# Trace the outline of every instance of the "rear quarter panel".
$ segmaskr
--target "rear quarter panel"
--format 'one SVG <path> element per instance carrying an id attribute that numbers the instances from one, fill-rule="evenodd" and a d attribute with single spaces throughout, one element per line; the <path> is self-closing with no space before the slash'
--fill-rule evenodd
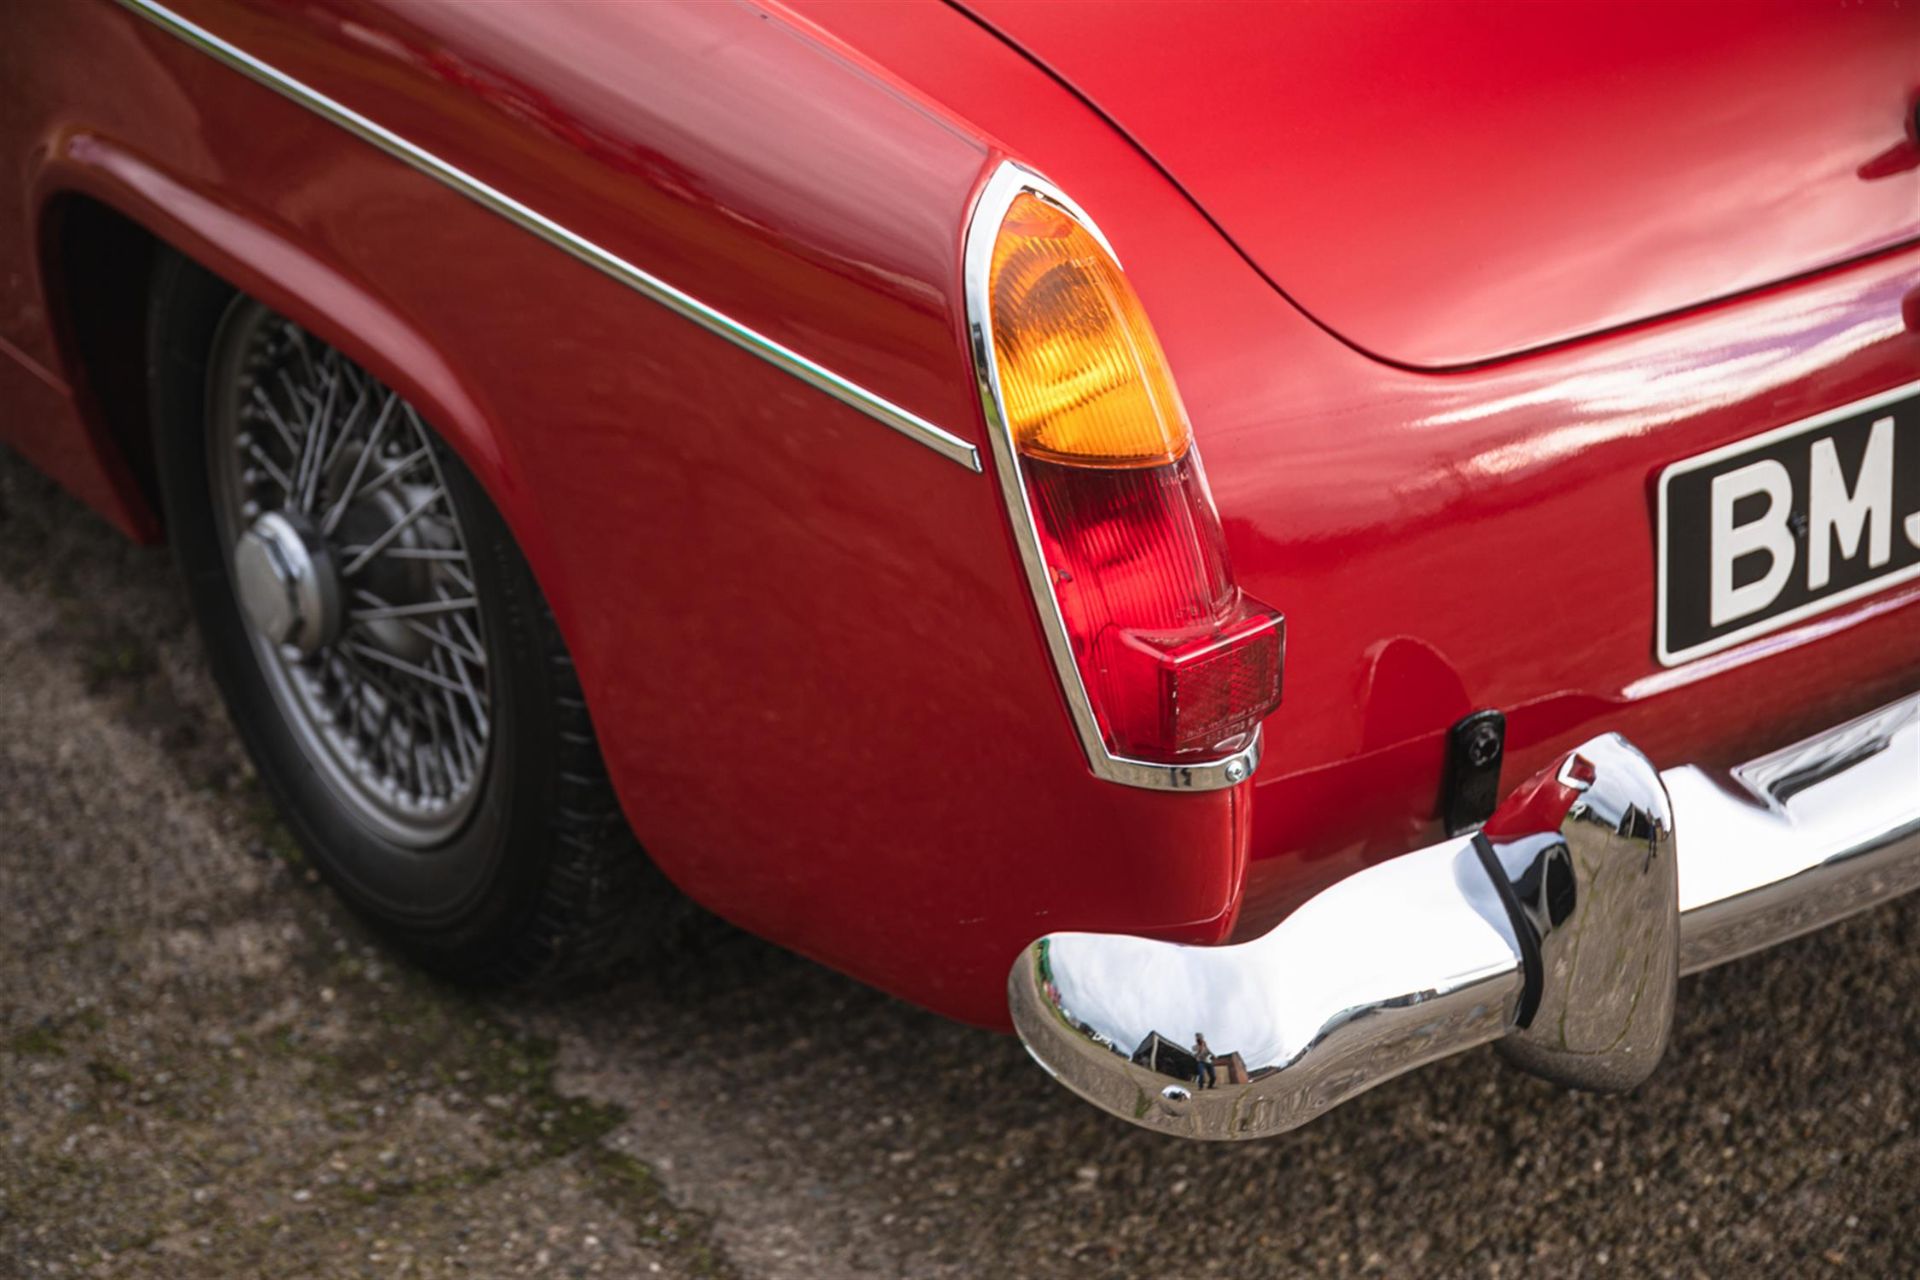
<path id="1" fill-rule="evenodd" d="M 1228 928 L 1245 838 L 1231 795 L 1172 796 L 1113 788 L 1088 775 L 1045 658 L 993 485 L 719 340 L 110 3 L 37 6 L 18 18 L 38 70 L 28 99 L 10 103 L 4 143 L 38 209 L 75 190 L 119 208 L 341 346 L 418 401 L 490 489 L 542 581 L 579 665 L 604 750 L 633 826 L 660 865 L 695 897 L 747 928 L 954 1016 L 1004 1024 L 1004 974 L 1019 946 L 1053 927 L 1115 927 L 1206 939 Z M 978 439 L 957 309 L 959 232 L 990 151 L 987 143 L 815 30 L 753 6 L 457 6 L 328 2 L 299 8 L 182 0 L 183 15 L 721 309 L 954 432 Z"/>

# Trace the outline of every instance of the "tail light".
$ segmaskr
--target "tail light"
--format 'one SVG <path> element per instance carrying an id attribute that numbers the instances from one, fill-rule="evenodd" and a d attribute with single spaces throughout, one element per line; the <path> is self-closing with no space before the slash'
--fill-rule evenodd
<path id="1" fill-rule="evenodd" d="M 1237 588 L 1190 424 L 1155 333 L 1117 260 L 1090 221 L 1060 193 L 1028 172 L 1007 164 L 990 181 L 976 210 L 967 248 L 967 283 L 975 356 L 1001 481 L 1070 706 L 1096 773 L 1147 787 L 1229 785 L 1247 776 L 1257 755 L 1260 722 L 1280 700 L 1284 626 L 1280 615 Z"/>

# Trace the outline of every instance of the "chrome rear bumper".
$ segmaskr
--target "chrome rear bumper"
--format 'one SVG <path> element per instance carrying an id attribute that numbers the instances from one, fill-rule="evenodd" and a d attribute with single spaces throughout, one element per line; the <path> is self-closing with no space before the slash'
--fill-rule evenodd
<path id="1" fill-rule="evenodd" d="M 1678 977 L 1798 935 L 1920 886 L 1920 694 L 1726 772 L 1686 766 L 1659 772 L 1619 736 L 1599 736 L 1512 794 L 1479 835 L 1447 841 L 1368 868 L 1320 893 L 1262 938 L 1229 947 L 1197 947 L 1083 932 L 1049 935 L 1028 948 L 1009 976 L 1012 1018 L 1035 1060 L 1070 1088 L 1110 1112 L 1147 1127 L 1192 1138 L 1248 1138 L 1286 1131 L 1396 1074 L 1491 1040 L 1522 1066 L 1566 1083 L 1598 1088 L 1630 1088 L 1651 1073 L 1667 1043 Z M 1213 1056 L 1211 1082 L 1191 1050 L 1201 1036 Z"/>

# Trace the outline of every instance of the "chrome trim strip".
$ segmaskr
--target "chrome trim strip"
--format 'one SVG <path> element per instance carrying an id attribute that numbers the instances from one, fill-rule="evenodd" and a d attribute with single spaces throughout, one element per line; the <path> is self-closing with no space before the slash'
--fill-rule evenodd
<path id="1" fill-rule="evenodd" d="M 248 77 L 294 101 L 422 173 L 433 178 L 557 248 L 703 328 L 977 474 L 983 469 L 975 446 L 730 317 L 349 108 L 151 0 L 117 0 L 123 7 Z"/>
<path id="2" fill-rule="evenodd" d="M 1192 947 L 1109 934 L 1055 933 L 1031 946 L 1009 974 L 1011 1016 L 1036 1061 L 1078 1094 L 1132 1123 L 1191 1138 L 1247 1138 L 1282 1132 L 1397 1074 L 1490 1040 L 1526 1068 L 1586 1087 L 1625 1087 L 1646 1076 L 1664 1045 L 1675 978 L 1786 940 L 1920 887 L 1920 693 L 1729 771 L 1683 766 L 1658 773 L 1617 736 L 1597 738 L 1516 791 L 1488 825 L 1497 878 L 1470 838 L 1449 840 L 1369 868 L 1326 889 L 1263 937 L 1230 947 Z M 1202 1088 L 1185 1037 L 1204 1033 L 1216 1058 L 1214 1087 Z M 1537 991 L 1537 1015 L 1526 1019 L 1523 994 Z"/>
<path id="3" fill-rule="evenodd" d="M 1040 547 L 1038 527 L 1027 496 L 1004 405 L 990 330 L 989 274 L 993 244 L 1003 217 L 1018 193 L 1030 192 L 1059 206 L 1113 252 L 1095 223 L 1063 192 L 1041 176 L 1013 162 L 1004 160 L 984 185 L 969 220 L 964 251 L 964 283 L 976 384 L 991 444 L 994 468 L 1050 653 L 1081 744 L 1094 774 L 1106 780 L 1149 790 L 1211 790 L 1233 786 L 1251 777 L 1263 751 L 1259 728 L 1247 746 L 1227 757 L 1197 764 L 1170 766 L 1113 755 L 1107 748 L 1078 669 Z"/>

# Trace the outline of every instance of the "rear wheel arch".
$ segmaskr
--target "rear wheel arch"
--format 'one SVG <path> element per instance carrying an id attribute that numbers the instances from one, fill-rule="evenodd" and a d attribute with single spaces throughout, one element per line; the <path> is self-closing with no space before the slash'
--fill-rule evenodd
<path id="1" fill-rule="evenodd" d="M 164 539 L 147 366 L 155 276 L 164 260 L 176 255 L 280 313 L 355 361 L 415 405 L 465 467 L 500 516 L 548 605 L 565 648 L 577 652 L 569 576 L 559 561 L 537 510 L 528 502 L 507 437 L 483 407 L 484 385 L 458 372 L 458 360 L 386 301 L 376 281 L 359 278 L 332 253 L 242 195 L 175 176 L 98 135 L 78 134 L 49 147 L 49 161 L 29 183 L 36 216 L 35 243 L 43 304 L 54 319 L 60 371 L 73 392 L 91 448 L 115 481 L 126 512 L 109 512 L 124 530 L 150 542 Z M 583 669 L 581 694 L 591 714 L 596 697 Z"/>
<path id="2" fill-rule="evenodd" d="M 521 498 L 511 446 L 483 407 L 482 394 L 431 337 L 385 302 L 376 283 L 358 278 L 319 243 L 306 242 L 281 220 L 227 191 L 202 191 L 95 135 L 69 139 L 40 178 L 37 236 L 43 292 L 66 375 L 103 464 L 122 475 L 137 531 L 152 537 L 161 532 L 152 463 L 153 429 L 146 407 L 146 322 L 153 270 L 164 250 L 171 249 L 345 353 L 419 408 L 478 481 L 512 532 L 564 629 L 570 614 L 565 580 L 538 515 Z"/>
<path id="3" fill-rule="evenodd" d="M 113 516 L 124 529 L 143 541 L 157 541 L 163 536 L 146 391 L 145 360 L 150 282 L 159 242 L 141 225 L 105 203 L 83 194 L 62 191 L 44 204 L 39 223 L 39 271 L 55 349 L 88 442 L 124 509 Z"/>

